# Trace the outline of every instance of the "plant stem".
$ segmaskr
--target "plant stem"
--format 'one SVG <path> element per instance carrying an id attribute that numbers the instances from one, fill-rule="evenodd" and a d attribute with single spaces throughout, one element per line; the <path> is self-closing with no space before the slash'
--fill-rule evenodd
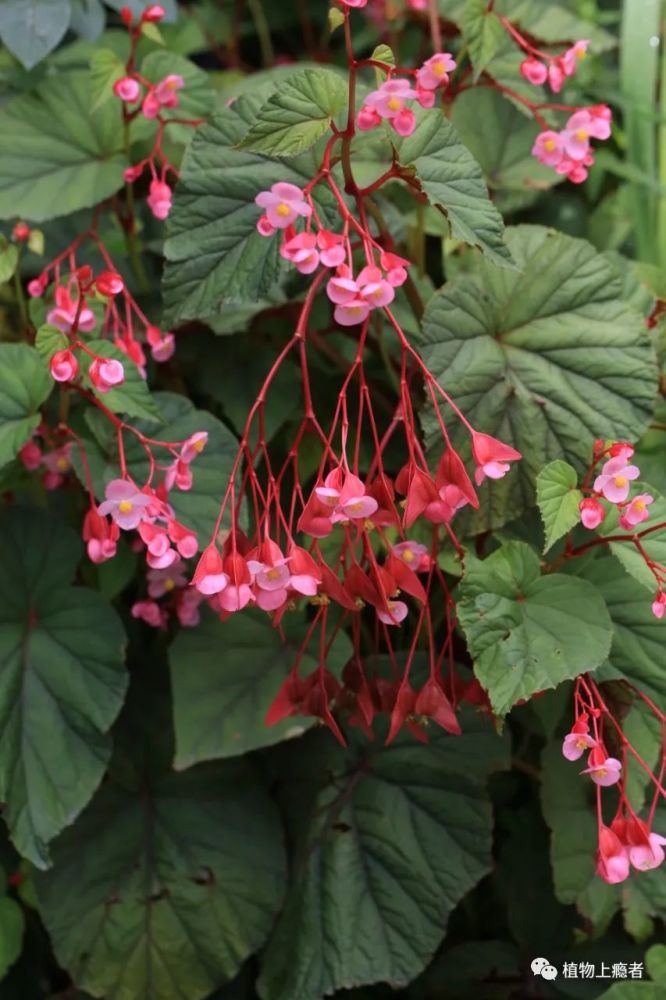
<path id="1" fill-rule="evenodd" d="M 20 248 L 13 277 L 16 301 L 18 306 L 24 333 L 30 325 L 30 318 L 26 300 L 20 275 L 20 268 L 21 250 Z"/>
<path id="2" fill-rule="evenodd" d="M 268 22 L 262 5 L 261 0 L 247 0 L 248 9 L 252 18 L 257 35 L 262 57 L 262 62 L 265 67 L 269 67 L 273 65 L 275 61 L 275 57 Z"/>

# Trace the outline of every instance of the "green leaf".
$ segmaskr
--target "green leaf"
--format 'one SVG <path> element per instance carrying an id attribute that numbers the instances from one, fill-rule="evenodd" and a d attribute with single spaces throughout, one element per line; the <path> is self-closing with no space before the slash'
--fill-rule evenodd
<path id="1" fill-rule="evenodd" d="M 494 712 L 504 716 L 518 700 L 528 699 L 538 691 L 551 688 L 586 671 L 593 671 L 605 661 L 611 645 L 611 621 L 603 599 L 594 586 L 585 580 L 562 574 L 540 575 L 539 557 L 531 547 L 521 542 L 509 542 L 482 561 L 467 554 L 458 604 L 458 616 L 474 660 L 475 675 L 489 694 Z"/>
<path id="2" fill-rule="evenodd" d="M 55 353 L 68 348 L 69 344 L 69 337 L 58 328 L 50 324 L 46 323 L 39 327 L 36 334 L 35 343 L 35 348 L 44 361 L 48 364 Z"/>
<path id="3" fill-rule="evenodd" d="M 4 148 L 0 163 L 0 218 L 20 217 L 37 222 L 62 216 L 94 205 L 113 194 L 123 183 L 123 170 L 126 164 L 123 146 L 120 102 L 110 103 L 92 113 L 90 107 L 91 79 L 89 72 L 76 71 L 52 76 L 38 87 L 35 93 L 14 98 L 0 110 L 0 127 Z"/>
<path id="4" fill-rule="evenodd" d="M 113 85 L 120 79 L 126 75 L 125 65 L 116 53 L 108 49 L 96 49 L 93 53 L 90 64 L 91 111 L 95 111 L 109 100 L 113 99 L 118 100 L 113 93 Z"/>
<path id="5" fill-rule="evenodd" d="M 5 510 L 0 523 L 0 781 L 0 797 L 6 803 L 4 815 L 17 850 L 40 868 L 49 864 L 48 842 L 72 821 L 89 800 L 102 778 L 110 752 L 110 739 L 107 733 L 121 706 L 127 684 L 123 661 L 124 632 L 116 613 L 97 592 L 70 585 L 82 548 L 72 529 L 40 512 L 16 508 Z"/>
<path id="6" fill-rule="evenodd" d="M 98 356 L 116 359 L 124 365 L 124 381 L 120 387 L 100 393 L 88 379 L 89 385 L 94 393 L 112 412 L 150 421 L 159 421 L 160 415 L 154 399 L 149 390 L 146 379 L 142 377 L 137 367 L 124 352 L 110 342 L 101 339 L 87 341 L 87 347 Z"/>
<path id="7" fill-rule="evenodd" d="M 8 282 L 13 277 L 18 261 L 18 247 L 8 242 L 4 237 L 0 236 L 0 284 Z"/>
<path id="8" fill-rule="evenodd" d="M 29 439 L 40 422 L 39 408 L 49 395 L 53 387 L 53 382 L 40 356 L 32 347 L 21 344 L 0 344 L 0 468 L 12 460 L 21 448 Z"/>
<path id="9" fill-rule="evenodd" d="M 0 980 L 4 978 L 9 969 L 19 956 L 21 954 L 25 921 L 22 908 L 13 898 L 3 897 L 0 901 Z"/>
<path id="10" fill-rule="evenodd" d="M 628 573 L 653 595 L 653 600 L 657 589 L 657 584 L 654 575 L 647 565 L 640 552 L 631 541 L 610 542 L 609 549 L 623 566 Z M 635 529 L 637 535 L 642 530 L 666 521 L 666 499 L 655 489 L 646 483 L 633 481 L 632 495 L 646 493 L 654 497 L 654 502 L 649 505 L 649 520 Z M 660 565 L 666 565 L 666 530 L 659 530 L 640 539 L 641 545 L 651 560 Z M 611 506 L 597 533 L 603 537 L 632 534 L 620 526 L 619 521 L 620 513 L 616 507 Z"/>
<path id="11" fill-rule="evenodd" d="M 283 911 L 264 955 L 258 991 L 265 1000 L 314 1000 L 339 990 L 381 981 L 396 989 L 412 980 L 427 964 L 442 939 L 450 912 L 491 867 L 491 810 L 485 787 L 488 772 L 505 765 L 506 744 L 481 719 L 463 716 L 463 735 L 457 738 L 435 732 L 428 746 L 416 746 L 411 738 L 400 737 L 388 748 L 363 742 L 353 749 L 339 749 L 328 734 L 317 732 L 272 751 L 276 773 L 299 791 L 289 801 L 289 817 L 295 823 L 298 840 L 293 879 Z"/>
<path id="12" fill-rule="evenodd" d="M 236 148 L 272 156 L 294 156 L 307 150 L 329 130 L 331 122 L 347 106 L 348 86 L 338 73 L 323 69 L 302 71 L 286 79 L 279 88 L 258 111 L 256 120 Z"/>
<path id="13" fill-rule="evenodd" d="M 58 44 L 66 33 L 70 18 L 70 0 L 4 0 L 0 6 L 0 38 L 5 45 L 26 69 L 30 69 L 47 56 Z"/>
<path id="14" fill-rule="evenodd" d="M 463 38 L 469 48 L 469 54 L 473 67 L 473 80 L 475 83 L 505 41 L 506 32 L 496 13 L 488 8 L 487 0 L 467 0 L 461 22 Z"/>
<path id="15" fill-rule="evenodd" d="M 518 449 L 524 457 L 504 479 L 483 486 L 486 495 L 474 522 L 475 531 L 496 528 L 534 503 L 534 482 L 545 461 L 561 458 L 581 470 L 589 464 L 594 439 L 637 440 L 651 418 L 657 385 L 654 345 L 642 319 L 622 298 L 621 281 L 614 267 L 588 243 L 541 227 L 522 226 L 507 230 L 507 241 L 521 272 L 500 271 L 480 259 L 473 273 L 462 275 L 447 284 L 427 304 L 420 347 L 425 361 L 476 429 L 493 435 Z M 430 407 L 423 417 L 429 442 L 442 442 L 437 422 Z M 469 454 L 468 435 L 450 414 L 453 442 Z"/>
<path id="16" fill-rule="evenodd" d="M 41 914 L 51 936 L 58 959 L 80 986 L 95 996 L 118 1000 L 142 997 L 148 1000 L 201 1000 L 236 973 L 244 960 L 265 943 L 285 884 L 282 834 L 277 810 L 246 761 L 197 767 L 183 774 L 140 775 L 135 779 L 109 780 L 77 822 L 54 845 L 54 869 L 37 877 Z"/>
<path id="17" fill-rule="evenodd" d="M 255 228 L 262 211 L 254 202 L 254 197 L 280 179 L 303 187 L 314 174 L 316 163 L 313 154 L 304 154 L 285 163 L 237 150 L 236 146 L 255 119 L 262 100 L 256 96 L 242 97 L 213 116 L 209 123 L 198 129 L 186 153 L 168 224 L 169 235 L 165 244 L 166 265 L 163 284 L 166 311 L 165 324 L 170 325 L 189 319 L 215 317 L 224 302 L 253 302 L 266 296 L 285 271 L 285 263 L 279 256 L 279 239 L 262 237 Z M 330 192 L 322 190 L 318 207 L 325 224 L 335 225 L 336 209 Z"/>
<path id="18" fill-rule="evenodd" d="M 206 760 L 234 756 L 279 742 L 291 735 L 299 735 L 314 723 L 312 719 L 293 717 L 268 728 L 264 722 L 265 714 L 292 666 L 304 634 L 303 622 L 286 618 L 287 638 L 284 642 L 265 614 L 251 612 L 246 615 L 236 615 L 224 622 L 207 613 L 197 629 L 185 629 L 180 632 L 170 650 L 176 742 L 175 768 L 182 769 Z M 335 672 L 335 666 L 343 667 L 352 652 L 346 634 L 340 633 L 327 657 L 327 667 Z M 317 657 L 308 651 L 302 661 L 304 674 L 317 667 Z M 210 653 L 213 648 L 224 648 L 224 671 L 220 674 L 219 663 Z"/>
<path id="19" fill-rule="evenodd" d="M 454 238 L 478 247 L 497 265 L 503 268 L 514 268 L 511 252 L 504 241 L 504 224 L 501 216 L 489 198 L 481 168 L 470 152 L 461 142 L 455 128 L 442 114 L 440 110 L 417 111 L 417 125 L 412 135 L 396 143 L 402 167 L 413 166 L 422 189 L 431 203 L 446 215 Z"/>
<path id="20" fill-rule="evenodd" d="M 577 487 L 578 479 L 575 469 L 562 460 L 556 460 L 544 468 L 539 474 L 536 481 L 537 501 L 544 525 L 546 538 L 543 552 L 547 552 L 555 542 L 568 532 L 578 523 L 580 518 L 579 505 L 584 496 Z"/>

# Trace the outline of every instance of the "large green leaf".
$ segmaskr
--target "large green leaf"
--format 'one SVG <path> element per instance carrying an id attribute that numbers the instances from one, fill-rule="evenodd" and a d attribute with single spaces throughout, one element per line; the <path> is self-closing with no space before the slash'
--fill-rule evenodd
<path id="1" fill-rule="evenodd" d="M 417 125 L 412 135 L 396 143 L 401 164 L 405 167 L 413 166 L 421 186 L 431 203 L 441 210 L 447 217 L 453 237 L 480 248 L 490 260 L 504 268 L 513 268 L 511 253 L 504 240 L 504 227 L 502 217 L 489 198 L 480 165 L 461 141 L 454 126 L 436 109 L 417 112 Z"/>
<path id="2" fill-rule="evenodd" d="M 208 613 L 197 628 L 181 630 L 170 650 L 176 744 L 175 766 L 180 770 L 202 761 L 233 756 L 277 743 L 290 736 L 302 733 L 314 720 L 300 717 L 290 718 L 270 727 L 264 723 L 265 714 L 292 666 L 299 646 L 304 637 L 304 622 L 285 619 L 286 639 L 282 639 L 266 614 L 249 612 L 222 622 Z M 344 666 L 352 651 L 346 633 L 340 633 L 327 657 L 327 668 L 336 673 Z M 308 651 L 301 661 L 304 674 L 317 666 L 317 657 Z M 210 650 L 216 648 L 223 649 L 223 669 Z"/>
<path id="3" fill-rule="evenodd" d="M 62 39 L 68 28 L 70 17 L 70 0 L 4 0 L 0 6 L 0 38 L 4 44 L 27 69 L 31 69 L 54 49 Z"/>
<path id="4" fill-rule="evenodd" d="M 0 344 L 0 467 L 13 459 L 19 450 L 28 440 L 40 422 L 39 408 L 53 389 L 53 382 L 44 363 L 35 349 L 24 344 Z"/>
<path id="5" fill-rule="evenodd" d="M 8 970 L 20 955 L 22 947 L 25 921 L 22 908 L 16 900 L 8 897 L 0 897 L 0 979 L 4 978 Z"/>
<path id="6" fill-rule="evenodd" d="M 348 86 L 340 75 L 329 70 L 320 69 L 301 71 L 283 82 L 277 90 L 258 111 L 257 118 L 239 144 L 238 148 L 270 156 L 294 156 L 308 149 L 328 131 L 331 121 L 347 106 Z"/>
<path id="7" fill-rule="evenodd" d="M 120 102 L 111 102 L 91 112 L 91 73 L 77 71 L 52 76 L 38 87 L 35 94 L 17 97 L 0 109 L 0 133 L 3 143 L 3 152 L 0 161 L 0 218 L 20 217 L 37 222 L 58 217 L 94 205 L 113 194 L 123 183 L 124 156 Z"/>
<path id="8" fill-rule="evenodd" d="M 567 462 L 556 460 L 547 465 L 539 474 L 536 482 L 537 500 L 545 530 L 545 539 L 544 552 L 548 551 L 554 543 L 573 528 L 580 520 L 579 504 L 584 496 L 577 487 L 577 473 Z"/>
<path id="9" fill-rule="evenodd" d="M 540 575 L 539 557 L 531 547 L 521 542 L 509 542 L 482 561 L 467 554 L 457 609 L 459 620 L 467 638 L 476 676 L 489 694 L 495 713 L 502 716 L 518 701 L 600 666 L 608 655 L 612 635 L 610 618 L 603 599 L 595 587 L 587 581 L 563 574 Z"/>
<path id="10" fill-rule="evenodd" d="M 534 225 L 507 230 L 507 241 L 521 272 L 498 270 L 480 259 L 475 273 L 463 275 L 444 286 L 427 304 L 421 345 L 425 361 L 477 429 L 500 438 L 520 450 L 524 459 L 503 479 L 483 487 L 486 494 L 474 522 L 476 529 L 496 528 L 534 502 L 534 480 L 544 461 L 561 458 L 582 469 L 589 464 L 593 442 L 597 437 L 636 441 L 650 420 L 656 394 L 657 374 L 653 343 L 642 319 L 622 298 L 620 277 L 607 259 L 586 242 Z M 431 409 L 423 416 L 428 437 L 441 450 L 441 435 Z M 450 414 L 454 443 L 468 448 L 468 437 L 458 421 Z"/>
<path id="11" fill-rule="evenodd" d="M 198 1000 L 235 975 L 244 960 L 265 942 L 284 888 L 284 862 L 281 832 L 277 810 L 248 764 L 238 761 L 199 767 L 182 774 L 138 775 L 134 780 L 108 781 L 73 827 L 54 844 L 54 868 L 36 880 L 41 913 L 49 931 L 59 960 L 82 989 L 113 1000 Z"/>
<path id="12" fill-rule="evenodd" d="M 281 179 L 303 187 L 314 174 L 317 162 L 312 154 L 304 154 L 286 163 L 236 149 L 261 106 L 261 96 L 242 97 L 213 116 L 210 122 L 197 131 L 186 154 L 169 221 L 165 253 L 167 260 L 164 278 L 164 292 L 167 315 L 164 323 L 173 324 L 187 319 L 213 317 L 218 313 L 224 301 L 252 302 L 265 296 L 285 269 L 279 255 L 279 239 L 262 237 L 255 228 L 262 211 L 253 201 L 256 195 Z M 331 225 L 335 220 L 332 196 L 323 191 L 321 208 Z"/>
<path id="13" fill-rule="evenodd" d="M 463 36 L 469 50 L 469 54 L 473 67 L 473 80 L 476 82 L 505 40 L 506 32 L 494 11 L 488 7 L 487 0 L 466 0 L 465 8 L 461 21 Z"/>
<path id="14" fill-rule="evenodd" d="M 70 585 L 80 554 L 80 545 L 73 531 L 42 513 L 17 508 L 6 510 L 0 522 L 0 797 L 6 803 L 4 815 L 18 850 L 41 868 L 49 863 L 47 843 L 75 818 L 91 797 L 103 775 L 110 752 L 108 730 L 121 707 L 127 682 L 123 661 L 124 633 L 117 615 L 102 596 L 90 590 Z"/>
<path id="15" fill-rule="evenodd" d="M 258 993 L 266 1000 L 316 1000 L 337 990 L 380 981 L 390 982 L 394 988 L 406 984 L 422 970 L 441 941 L 450 912 L 491 867 L 491 810 L 485 786 L 488 773 L 505 765 L 506 745 L 479 716 L 462 717 L 463 735 L 458 738 L 434 732 L 429 746 L 417 746 L 411 737 L 400 738 L 389 747 L 369 747 L 364 739 L 349 751 L 338 747 L 329 734 L 318 732 L 272 752 L 276 774 L 292 785 L 288 814 L 295 826 L 298 843 L 291 888 L 263 961 Z"/>

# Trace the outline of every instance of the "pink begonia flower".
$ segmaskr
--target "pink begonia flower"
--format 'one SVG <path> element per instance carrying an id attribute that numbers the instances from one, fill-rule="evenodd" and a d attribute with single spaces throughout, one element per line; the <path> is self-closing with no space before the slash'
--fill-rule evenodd
<path id="1" fill-rule="evenodd" d="M 423 512 L 426 519 L 436 524 L 449 523 L 457 511 L 470 502 L 468 497 L 456 484 L 448 483 L 439 488 L 439 499 L 428 504 Z"/>
<path id="2" fill-rule="evenodd" d="M 309 552 L 299 546 L 292 545 L 289 550 L 289 559 L 291 575 L 290 582 L 291 589 L 304 596 L 314 596 L 317 592 L 321 579 L 321 572 Z"/>
<path id="3" fill-rule="evenodd" d="M 434 107 L 436 99 L 436 94 L 434 90 L 423 89 L 417 85 L 416 90 L 416 99 L 420 106 L 426 109 Z"/>
<path id="4" fill-rule="evenodd" d="M 538 135 L 532 149 L 532 154 L 542 163 L 548 166 L 555 167 L 561 161 L 563 150 L 563 141 L 561 135 L 557 132 L 550 130 L 546 130 Z"/>
<path id="5" fill-rule="evenodd" d="M 193 483 L 193 475 L 188 463 L 179 458 L 174 461 L 166 470 L 164 483 L 168 492 L 175 486 L 183 492 L 189 491 Z"/>
<path id="6" fill-rule="evenodd" d="M 48 282 L 48 278 L 35 278 L 28 282 L 27 289 L 31 298 L 38 298 L 42 296 Z"/>
<path id="7" fill-rule="evenodd" d="M 42 461 L 47 470 L 53 473 L 62 474 L 69 471 L 71 467 L 71 454 L 72 444 L 68 443 L 58 448 L 53 450 L 43 455 Z"/>
<path id="8" fill-rule="evenodd" d="M 147 119 L 151 120 L 156 118 L 159 114 L 161 109 L 161 105 L 153 89 L 147 93 L 142 102 L 141 109 L 143 116 Z"/>
<path id="9" fill-rule="evenodd" d="M 322 228 L 318 233 L 316 238 L 316 242 L 320 252 L 320 259 L 323 264 L 328 267 L 337 267 L 345 262 L 346 254 L 346 250 L 343 236 Z"/>
<path id="10" fill-rule="evenodd" d="M 319 265 L 319 253 L 316 247 L 316 236 L 310 232 L 302 232 L 281 245 L 280 252 L 281 256 L 292 263 L 301 274 L 312 274 Z"/>
<path id="11" fill-rule="evenodd" d="M 30 440 L 22 447 L 18 453 L 18 457 L 24 467 L 29 471 L 35 471 L 42 463 L 42 452 L 38 443 L 34 440 Z"/>
<path id="12" fill-rule="evenodd" d="M 257 221 L 256 227 L 258 232 L 265 237 L 270 237 L 278 230 L 271 224 L 266 215 L 262 215 Z"/>
<path id="13" fill-rule="evenodd" d="M 442 52 L 438 52 L 431 57 L 417 70 L 416 79 L 419 88 L 426 90 L 434 90 L 441 86 L 448 86 L 449 78 L 448 74 L 456 69 L 456 63 L 450 53 Z"/>
<path id="14" fill-rule="evenodd" d="M 637 466 L 627 465 L 624 457 L 618 456 L 607 461 L 602 467 L 601 473 L 594 481 L 594 489 L 596 493 L 600 493 L 608 500 L 613 503 L 623 503 L 628 497 L 631 482 L 639 477 L 640 471 Z"/>
<path id="15" fill-rule="evenodd" d="M 639 494 L 632 499 L 629 505 L 623 512 L 619 520 L 621 527 L 625 529 L 630 529 L 645 521 L 649 518 L 648 506 L 655 500 L 650 494 Z"/>
<path id="16" fill-rule="evenodd" d="M 556 60 L 548 66 L 548 80 L 551 88 L 555 94 L 560 92 L 564 83 L 565 77 L 565 72 L 559 60 Z"/>
<path id="17" fill-rule="evenodd" d="M 131 103 L 135 102 L 138 98 L 140 94 L 140 85 L 136 79 L 129 77 L 122 77 L 113 84 L 113 93 L 124 102 Z"/>
<path id="18" fill-rule="evenodd" d="M 658 619 L 662 619 L 666 611 L 666 593 L 661 591 L 657 595 L 651 606 L 652 614 Z"/>
<path id="19" fill-rule="evenodd" d="M 338 268 L 338 273 L 327 282 L 326 290 L 328 298 L 335 304 L 345 304 L 359 297 L 360 290 L 358 282 L 352 278 L 350 270 L 345 264 Z"/>
<path id="20" fill-rule="evenodd" d="M 85 515 L 82 533 L 83 539 L 87 544 L 87 555 L 94 564 L 100 564 L 116 556 L 118 538 L 120 533 L 118 525 L 101 516 L 97 508 L 93 505 Z"/>
<path id="21" fill-rule="evenodd" d="M 584 161 L 590 152 L 590 134 L 586 126 L 581 124 L 577 127 L 564 129 L 561 134 L 563 145 L 563 150 L 566 156 L 575 162 Z"/>
<path id="22" fill-rule="evenodd" d="M 629 874 L 629 859 L 628 854 L 624 846 L 612 829 L 602 825 L 599 830 L 599 835 L 597 857 L 597 874 L 609 884 L 615 884 L 625 881 Z"/>
<path id="23" fill-rule="evenodd" d="M 192 434 L 184 443 L 181 449 L 180 456 L 180 460 L 188 464 L 195 460 L 197 456 L 203 452 L 208 441 L 208 432 L 204 431 L 199 431 Z"/>
<path id="24" fill-rule="evenodd" d="M 376 512 L 379 506 L 377 500 L 366 494 L 364 483 L 356 476 L 346 472 L 342 478 L 341 470 L 337 469 L 329 473 L 325 479 L 323 487 L 315 487 L 314 492 L 319 501 L 331 510 L 330 519 L 331 523 L 337 523 L 341 521 L 366 519 Z"/>
<path id="25" fill-rule="evenodd" d="M 138 490 L 136 486 L 124 479 L 116 479 L 109 482 L 105 489 L 105 500 L 100 504 L 98 509 L 101 516 L 110 515 L 116 524 L 123 530 L 132 530 L 137 528 L 147 515 L 146 509 L 150 504 L 150 498 Z"/>
<path id="26" fill-rule="evenodd" d="M 591 749 L 596 746 L 596 742 L 592 736 L 588 733 L 580 732 L 570 732 L 564 738 L 562 749 L 562 753 L 565 758 L 570 761 L 576 761 L 582 756 L 586 749 Z"/>
<path id="27" fill-rule="evenodd" d="M 567 77 L 575 74 L 579 62 L 583 60 L 586 56 L 589 45 L 589 40 L 578 40 L 575 44 L 565 51 L 562 57 L 562 67 Z"/>
<path id="28" fill-rule="evenodd" d="M 362 494 L 344 499 L 341 498 L 340 503 L 331 516 L 331 522 L 336 523 L 347 520 L 364 520 L 368 518 L 378 510 L 378 501 L 369 495 Z"/>
<path id="29" fill-rule="evenodd" d="M 149 194 L 147 199 L 147 203 L 154 217 L 161 221 L 165 220 L 168 216 L 170 212 L 172 204 L 172 191 L 168 184 L 155 178 L 150 182 Z"/>
<path id="30" fill-rule="evenodd" d="M 487 434 L 472 431 L 472 454 L 477 467 L 475 471 L 475 482 L 479 486 L 486 477 L 493 479 L 502 478 L 510 469 L 510 462 L 519 460 L 523 457 L 520 452 Z"/>
<path id="31" fill-rule="evenodd" d="M 217 594 L 223 591 L 229 584 L 229 576 L 224 572 L 222 558 L 215 545 L 211 544 L 204 550 L 196 567 L 192 582 L 198 591 L 207 596 Z"/>
<path id="32" fill-rule="evenodd" d="M 580 130 L 584 131 L 588 137 L 604 140 L 609 138 L 611 133 L 611 123 L 610 110 L 603 105 L 578 111 L 571 115 L 567 121 L 566 130 L 573 132 Z"/>
<path id="33" fill-rule="evenodd" d="M 534 85 L 543 85 L 548 77 L 548 68 L 536 58 L 530 57 L 522 61 L 520 68 L 520 72 L 524 79 Z"/>
<path id="34" fill-rule="evenodd" d="M 167 529 L 170 540 L 175 545 L 179 555 L 184 558 L 190 558 L 196 554 L 199 548 L 197 536 L 194 532 L 184 526 L 174 519 L 169 519 L 167 525 Z"/>
<path id="35" fill-rule="evenodd" d="M 146 329 L 146 338 L 150 347 L 153 358 L 157 362 L 164 362 L 170 359 L 173 355 L 175 351 L 175 338 L 173 333 L 168 332 L 164 334 L 157 326 L 149 325 Z"/>
<path id="36" fill-rule="evenodd" d="M 428 4 L 428 0 L 407 0 L 407 6 L 410 10 L 417 11 L 423 11 L 427 10 Z"/>
<path id="37" fill-rule="evenodd" d="M 407 267 L 409 267 L 411 262 L 406 259 L 384 250 L 380 255 L 380 260 L 381 266 L 386 273 L 386 280 L 394 287 L 400 287 L 407 279 Z"/>
<path id="38" fill-rule="evenodd" d="M 367 266 L 358 274 L 357 283 L 361 290 L 361 297 L 373 308 L 383 307 L 391 303 L 395 297 L 394 287 L 384 278 L 380 269 L 373 266 Z"/>
<path id="39" fill-rule="evenodd" d="M 598 763 L 593 763 L 587 768 L 580 772 L 582 774 L 589 774 L 592 781 L 601 786 L 608 787 L 618 782 L 620 778 L 622 767 L 621 762 L 615 758 L 608 757 Z"/>
<path id="40" fill-rule="evenodd" d="M 98 392 L 105 393 L 118 386 L 124 382 L 124 368 L 122 363 L 115 359 L 107 359 L 99 357 L 93 360 L 89 366 L 88 373 L 91 381 Z"/>
<path id="41" fill-rule="evenodd" d="M 131 614 L 133 618 L 140 620 L 153 627 L 161 627 L 166 624 L 166 614 L 155 601 L 149 600 L 144 600 L 133 603 L 131 610 Z"/>
<path id="42" fill-rule="evenodd" d="M 179 598 L 176 609 L 179 624 L 184 627 L 196 627 L 200 622 L 201 618 L 200 605 L 204 598 L 199 592 L 193 589 L 182 590 Z"/>
<path id="43" fill-rule="evenodd" d="M 579 505 L 579 509 L 581 522 L 587 529 L 594 530 L 603 522 L 606 512 L 600 501 L 595 498 L 584 498 Z"/>
<path id="44" fill-rule="evenodd" d="M 369 0 L 339 0 L 342 5 L 352 9 L 360 9 L 365 7 L 368 1 Z"/>
<path id="45" fill-rule="evenodd" d="M 372 107 L 368 105 L 363 105 L 358 113 L 356 123 L 357 127 L 362 131 L 367 131 L 375 128 L 381 124 L 382 119 L 378 112 Z"/>
<path id="46" fill-rule="evenodd" d="M 388 600 L 387 605 L 388 611 L 377 608 L 377 616 L 381 622 L 387 625 L 398 625 L 408 616 L 408 607 L 406 603 L 402 601 Z"/>
<path id="47" fill-rule="evenodd" d="M 365 106 L 373 108 L 381 118 L 391 121 L 401 112 L 406 109 L 406 101 L 416 97 L 416 93 L 409 80 L 402 78 L 386 80 L 377 90 L 370 93 L 366 99 Z"/>
<path id="48" fill-rule="evenodd" d="M 74 354 L 68 349 L 57 352 L 52 356 L 49 365 L 50 373 L 53 379 L 58 382 L 68 382 L 75 378 L 79 369 L 79 364 Z"/>
<path id="49" fill-rule="evenodd" d="M 430 557 L 428 547 L 422 544 L 410 540 L 406 540 L 391 547 L 391 553 L 400 559 L 416 572 L 427 570 L 430 565 Z"/>
<path id="50" fill-rule="evenodd" d="M 148 593 L 151 598 L 158 598 L 171 592 L 176 589 L 185 588 L 188 582 L 184 567 L 181 560 L 178 560 L 169 567 L 165 569 L 149 569 L 147 575 Z"/>
<path id="51" fill-rule="evenodd" d="M 62 285 L 55 288 L 54 298 L 55 302 L 54 306 L 47 314 L 47 323 L 55 326 L 63 332 L 70 333 L 78 315 L 77 329 L 86 332 L 92 331 L 96 324 L 96 318 L 92 310 L 84 304 L 79 312 L 77 299 L 72 299 L 67 288 Z"/>
<path id="52" fill-rule="evenodd" d="M 648 835 L 649 844 L 637 845 L 629 847 L 629 858 L 631 863 L 636 869 L 643 870 L 649 870 L 657 868 L 663 863 L 665 855 L 664 848 L 666 844 L 666 838 L 653 832 Z"/>
<path id="53" fill-rule="evenodd" d="M 266 211 L 266 216 L 270 224 L 277 229 L 284 229 L 295 222 L 298 216 L 309 217 L 312 211 L 311 207 L 305 199 L 303 191 L 295 185 L 287 182 L 278 182 L 272 185 L 270 191 L 262 191 L 255 198 L 255 203 Z"/>
<path id="54" fill-rule="evenodd" d="M 171 108 L 177 107 L 179 100 L 177 90 L 184 88 L 184 80 L 181 75 L 173 74 L 169 74 L 161 81 L 156 86 L 154 92 L 156 98 L 162 107 Z"/>
<path id="55" fill-rule="evenodd" d="M 411 109 L 406 108 L 390 119 L 390 124 L 398 134 L 404 137 L 411 135 L 416 127 L 416 117 L 414 113 Z"/>
<path id="56" fill-rule="evenodd" d="M 247 565 L 253 578 L 253 583 L 259 588 L 267 591 L 284 589 L 288 586 L 290 578 L 290 572 L 287 559 L 278 559 L 274 565 L 263 563 L 257 560 L 248 559 Z"/>
<path id="57" fill-rule="evenodd" d="M 368 302 L 361 298 L 355 298 L 348 302 L 337 305 L 334 311 L 334 318 L 337 323 L 342 326 L 352 326 L 364 321 L 368 317 L 370 310 Z"/>
<path id="58" fill-rule="evenodd" d="M 230 613 L 234 613 L 242 610 L 252 601 L 254 596 L 251 588 L 248 583 L 241 583 L 235 584 L 229 583 L 219 594 L 218 601 L 219 605 L 222 610 Z"/>

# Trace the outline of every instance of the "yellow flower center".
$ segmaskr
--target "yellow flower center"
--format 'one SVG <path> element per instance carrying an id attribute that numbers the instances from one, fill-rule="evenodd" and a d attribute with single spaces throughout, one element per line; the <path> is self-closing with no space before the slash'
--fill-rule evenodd
<path id="1" fill-rule="evenodd" d="M 266 574 L 268 579 L 273 580 L 277 579 L 280 574 L 279 568 L 272 568 Z"/>
<path id="2" fill-rule="evenodd" d="M 595 772 L 598 777 L 605 777 L 608 773 L 608 772 L 607 768 L 603 767 L 599 767 L 595 769 Z"/>
<path id="3" fill-rule="evenodd" d="M 587 743 L 585 739 L 581 737 L 579 737 L 576 741 L 576 745 L 577 749 L 584 749 L 587 747 Z"/>
<path id="4" fill-rule="evenodd" d="M 646 503 L 641 500 L 634 500 L 634 506 L 635 510 L 641 512 L 646 509 Z"/>
<path id="5" fill-rule="evenodd" d="M 132 502 L 128 500 L 121 500 L 118 505 L 118 510 L 119 508 L 120 513 L 125 514 L 131 512 L 133 508 Z"/>
<path id="6" fill-rule="evenodd" d="M 202 439 L 198 439 L 200 440 L 195 441 L 193 445 L 194 449 L 198 452 L 202 451 L 205 445 L 205 441 Z"/>
<path id="7" fill-rule="evenodd" d="M 556 147 L 556 143 L 554 139 L 549 139 L 544 142 L 544 146 L 547 151 L 552 152 Z"/>
<path id="8" fill-rule="evenodd" d="M 414 553 L 408 549 L 403 552 L 403 560 L 407 563 L 411 563 L 414 559 Z"/>
<path id="9" fill-rule="evenodd" d="M 583 48 L 581 48 L 577 50 L 575 54 L 577 59 L 582 61 L 586 57 L 587 51 Z"/>
<path id="10" fill-rule="evenodd" d="M 584 129 L 578 129 L 575 134 L 578 140 L 583 141 L 588 139 L 588 132 Z"/>
<path id="11" fill-rule="evenodd" d="M 56 462 L 57 469 L 61 471 L 66 471 L 69 467 L 69 461 L 65 457 L 60 457 Z"/>
<path id="12" fill-rule="evenodd" d="M 277 214 L 282 217 L 286 217 L 290 215 L 291 209 L 289 205 L 283 202 L 279 203 L 276 209 Z"/>
<path id="13" fill-rule="evenodd" d="M 614 483 L 617 488 L 623 488 L 627 485 L 628 481 L 626 477 L 622 476 L 619 476 L 614 479 Z"/>
<path id="14" fill-rule="evenodd" d="M 363 507 L 363 502 L 357 502 L 357 503 L 349 505 L 348 509 L 350 512 L 357 513 L 362 511 Z"/>
<path id="15" fill-rule="evenodd" d="M 172 591 L 175 587 L 175 581 L 170 577 L 165 579 L 164 584 L 164 588 L 166 592 Z"/>
<path id="16" fill-rule="evenodd" d="M 394 97 L 388 100 L 388 108 L 393 111 L 401 110 L 400 109 L 402 105 L 402 101 L 398 98 Z"/>
<path id="17" fill-rule="evenodd" d="M 433 63 L 432 68 L 433 73 L 437 76 L 443 76 L 447 70 L 443 61 L 440 60 Z"/>

